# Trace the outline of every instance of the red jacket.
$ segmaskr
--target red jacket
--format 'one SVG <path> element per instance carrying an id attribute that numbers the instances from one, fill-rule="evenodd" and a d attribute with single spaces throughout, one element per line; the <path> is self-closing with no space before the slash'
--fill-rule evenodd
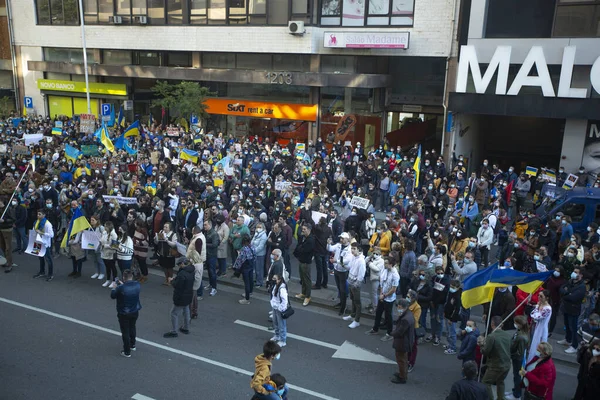
<path id="1" fill-rule="evenodd" d="M 525 376 L 529 381 L 529 385 L 527 389 L 529 391 L 534 395 L 541 397 L 543 396 L 545 400 L 553 400 L 553 389 L 556 378 L 556 370 L 552 358 L 549 359 L 540 363 L 532 370 L 526 373 Z M 540 359 L 536 356 L 527 364 L 526 369 L 531 364 Z"/>
<path id="2" fill-rule="evenodd" d="M 532 295 L 532 297 L 529 302 L 524 304 L 517 308 L 514 315 L 524 315 L 525 305 L 530 304 L 537 304 L 538 300 L 539 294 L 543 288 L 539 287 Z M 522 303 L 529 295 L 529 293 L 525 292 L 520 289 L 517 289 L 516 296 L 516 301 L 515 301 L 517 305 Z M 525 316 L 529 319 L 530 315 Z"/>

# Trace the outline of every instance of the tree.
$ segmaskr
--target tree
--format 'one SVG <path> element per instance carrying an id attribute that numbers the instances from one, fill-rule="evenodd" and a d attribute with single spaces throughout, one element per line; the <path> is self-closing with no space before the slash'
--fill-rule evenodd
<path id="1" fill-rule="evenodd" d="M 15 103 L 13 99 L 9 97 L 5 96 L 5 97 L 0 98 L 0 117 L 6 118 L 7 117 L 11 116 L 11 115 L 15 110 Z"/>
<path id="2" fill-rule="evenodd" d="M 165 81 L 157 81 L 156 85 L 151 89 L 158 98 L 152 102 L 152 107 L 161 107 L 169 110 L 172 117 L 183 118 L 188 122 L 193 114 L 200 118 L 205 118 L 209 115 L 206 111 L 207 106 L 204 103 L 207 97 L 217 95 L 213 92 L 210 92 L 208 88 L 200 86 L 198 82 L 183 81 L 177 84 L 171 84 Z"/>

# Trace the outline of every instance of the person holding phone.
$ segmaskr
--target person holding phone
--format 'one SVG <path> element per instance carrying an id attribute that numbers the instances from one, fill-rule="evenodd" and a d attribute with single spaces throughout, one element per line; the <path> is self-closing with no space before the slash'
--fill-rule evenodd
<path id="1" fill-rule="evenodd" d="M 116 285 L 111 291 L 111 298 L 116 300 L 117 315 L 123 342 L 123 349 L 120 354 L 124 357 L 131 358 L 131 350 L 136 351 L 136 324 L 139 314 L 139 310 L 142 308 L 139 297 L 141 289 L 140 283 L 134 280 L 131 270 L 127 269 L 123 271 L 123 281 L 117 279 Z"/>

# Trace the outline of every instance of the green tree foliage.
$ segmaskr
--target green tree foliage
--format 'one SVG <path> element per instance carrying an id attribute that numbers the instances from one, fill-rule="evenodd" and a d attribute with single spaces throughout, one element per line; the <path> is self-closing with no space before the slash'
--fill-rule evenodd
<path id="1" fill-rule="evenodd" d="M 0 117 L 8 117 L 12 114 L 11 113 L 15 111 L 15 104 L 14 100 L 9 97 L 5 96 L 5 97 L 0 98 Z"/>
<path id="2" fill-rule="evenodd" d="M 193 114 L 201 118 L 206 118 L 208 115 L 206 111 L 207 106 L 204 103 L 207 97 L 217 95 L 214 92 L 210 92 L 208 88 L 200 86 L 198 82 L 183 81 L 177 84 L 171 84 L 165 81 L 158 81 L 152 89 L 154 93 L 158 98 L 152 102 L 152 107 L 161 107 L 169 110 L 171 117 L 183 118 L 188 122 Z"/>

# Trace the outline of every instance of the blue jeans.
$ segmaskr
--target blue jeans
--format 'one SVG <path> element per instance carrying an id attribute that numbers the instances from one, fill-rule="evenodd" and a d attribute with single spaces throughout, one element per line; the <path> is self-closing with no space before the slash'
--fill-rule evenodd
<path id="1" fill-rule="evenodd" d="M 128 260 L 124 260 L 119 259 L 117 260 L 121 275 L 125 269 L 130 269 L 132 264 L 132 259 Z"/>
<path id="2" fill-rule="evenodd" d="M 218 266 L 218 274 L 224 274 L 226 273 L 227 265 L 227 259 L 225 258 L 217 258 Z"/>
<path id="3" fill-rule="evenodd" d="M 48 267 L 48 276 L 53 276 L 53 268 L 52 249 L 52 245 L 51 245 L 46 248 L 46 252 L 44 256 L 45 257 L 39 257 L 40 266 L 39 273 L 41 274 L 45 274 L 45 264 L 47 261 Z"/>
<path id="4" fill-rule="evenodd" d="M 245 289 L 245 300 L 249 300 L 250 296 L 250 292 L 251 294 L 253 290 L 253 282 L 254 268 L 250 267 L 244 267 L 241 272 L 243 277 Z"/>
<path id="5" fill-rule="evenodd" d="M 447 335 L 448 345 L 449 349 L 455 350 L 456 352 L 456 323 L 454 322 L 449 321 L 448 319 L 444 319 Z"/>
<path id="6" fill-rule="evenodd" d="M 316 279 L 315 286 L 321 288 L 319 287 L 327 286 L 328 280 L 328 259 L 327 255 L 315 254 L 314 258 L 315 258 L 316 271 L 317 273 Z"/>
<path id="7" fill-rule="evenodd" d="M 522 393 L 521 383 L 522 379 L 519 373 L 520 370 L 522 366 L 522 360 L 514 360 L 513 358 L 512 362 L 513 374 L 513 388 L 512 393 L 515 398 L 520 398 Z"/>
<path id="8" fill-rule="evenodd" d="M 442 333 L 442 325 L 444 317 L 443 315 L 444 309 L 444 304 L 439 304 L 441 305 L 434 306 L 431 310 L 430 314 L 431 334 L 439 339 Z"/>
<path id="9" fill-rule="evenodd" d="M 276 393 L 271 393 L 267 395 L 256 393 L 255 394 L 253 398 L 253 399 L 260 400 L 287 400 L 287 395 L 289 391 L 289 389 L 287 385 L 285 385 L 283 395 L 280 396 Z"/>
<path id="10" fill-rule="evenodd" d="M 217 264 L 217 258 L 211 257 L 213 258 L 207 258 L 206 263 L 208 270 L 209 283 L 212 288 L 215 289 L 217 288 L 217 270 L 216 272 Z"/>
<path id="11" fill-rule="evenodd" d="M 285 343 L 287 338 L 287 328 L 286 319 L 283 319 L 282 314 L 279 310 L 273 309 L 273 315 L 272 320 L 273 318 L 274 335 L 281 341 Z"/>
<path id="12" fill-rule="evenodd" d="M 379 194 L 380 200 L 381 198 L 380 207 L 381 205 L 380 209 L 384 211 L 386 211 L 389 197 L 389 190 L 381 190 L 380 188 Z"/>
<path id="13" fill-rule="evenodd" d="M 27 246 L 28 238 L 26 234 L 25 227 L 21 227 L 19 228 L 13 228 L 14 233 L 16 240 L 16 250 L 24 252 L 27 248 Z"/>
<path id="14" fill-rule="evenodd" d="M 564 316 L 564 320 L 566 331 L 565 340 L 570 343 L 573 348 L 577 349 L 579 342 L 577 331 L 577 327 L 578 315 L 572 315 L 565 313 Z"/>
<path id="15" fill-rule="evenodd" d="M 421 315 L 419 319 L 419 325 L 426 329 L 427 329 L 427 319 L 426 319 L 429 308 L 429 304 L 425 306 L 421 304 Z"/>
<path id="16" fill-rule="evenodd" d="M 256 256 L 255 263 L 256 285 L 259 286 L 263 286 L 264 284 L 264 273 L 265 259 L 265 255 L 261 256 Z"/>

